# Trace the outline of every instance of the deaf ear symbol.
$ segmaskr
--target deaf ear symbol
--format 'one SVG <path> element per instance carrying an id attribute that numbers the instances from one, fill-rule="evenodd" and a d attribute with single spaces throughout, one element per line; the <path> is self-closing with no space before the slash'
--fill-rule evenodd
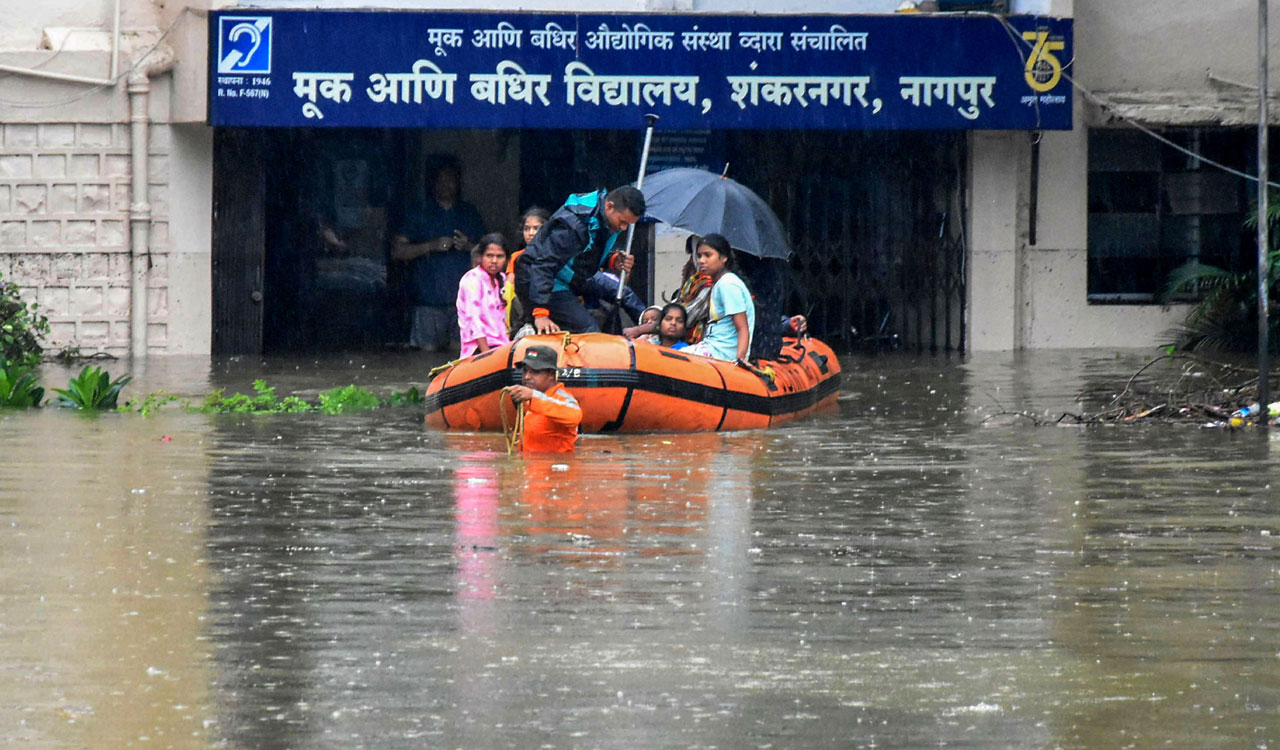
<path id="1" fill-rule="evenodd" d="M 261 34 L 258 28 L 253 23 L 247 22 L 242 22 L 233 27 L 229 33 L 228 38 L 232 43 L 238 42 L 239 38 L 245 35 L 249 35 L 252 41 L 252 46 L 249 51 L 238 60 L 234 65 L 239 68 L 247 65 L 261 44 Z"/>

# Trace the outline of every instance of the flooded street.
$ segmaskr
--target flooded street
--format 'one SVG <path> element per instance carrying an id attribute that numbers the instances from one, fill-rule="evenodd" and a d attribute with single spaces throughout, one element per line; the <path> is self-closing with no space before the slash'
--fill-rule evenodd
<path id="1" fill-rule="evenodd" d="M 942 357 L 847 358 L 838 412 L 769 432 L 585 437 L 574 457 L 508 459 L 502 437 L 426 431 L 418 408 L 391 408 L 351 415 L 208 416 L 180 411 L 88 417 L 51 408 L 0 416 L 0 745 L 27 748 L 1064 748 L 1274 748 L 1280 746 L 1280 514 L 1269 490 L 1280 434 L 1160 427 L 1038 427 L 993 413 L 1028 409 L 1051 415 L 1084 408 L 1078 394 L 1105 398 L 1143 363 L 1142 354 L 1087 351 Z M 425 382 L 426 360 L 406 357 L 218 364 L 183 358 L 153 360 L 124 393 L 132 398 L 160 388 L 198 401 L 213 386 L 242 391 L 263 376 L 283 395 L 354 383 L 383 392 Z M 63 387 L 67 371 L 49 366 L 45 387 Z"/>

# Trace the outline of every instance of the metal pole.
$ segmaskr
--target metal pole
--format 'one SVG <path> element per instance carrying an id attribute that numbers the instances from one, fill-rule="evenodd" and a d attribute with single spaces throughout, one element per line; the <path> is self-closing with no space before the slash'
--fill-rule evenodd
<path id="1" fill-rule="evenodd" d="M 1268 206 L 1269 157 L 1268 150 L 1268 13 L 1267 0 L 1259 0 L 1258 13 L 1259 103 L 1258 150 L 1258 216 L 1257 229 L 1258 335 L 1258 366 L 1259 370 L 1258 397 L 1260 416 L 1257 423 L 1266 427 L 1269 420 L 1269 272 L 1269 229 Z"/>
<path id="2" fill-rule="evenodd" d="M 655 114 L 645 114 L 646 129 L 636 187 L 638 189 L 642 188 L 644 179 L 647 169 L 647 165 L 653 133 L 656 123 L 660 118 Z M 634 224 L 628 228 L 628 233 L 624 254 L 629 257 L 632 253 L 632 246 L 635 230 Z M 620 281 L 615 299 L 620 302 L 623 296 L 627 278 L 626 270 L 619 274 Z"/>

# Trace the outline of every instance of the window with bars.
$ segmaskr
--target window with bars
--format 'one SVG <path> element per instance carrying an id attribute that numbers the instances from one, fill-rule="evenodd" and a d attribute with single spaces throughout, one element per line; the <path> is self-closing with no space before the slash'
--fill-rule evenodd
<path id="1" fill-rule="evenodd" d="M 1127 129 L 1093 129 L 1089 136 L 1088 177 L 1088 292 L 1090 302 L 1154 303 L 1165 284 L 1170 271 L 1187 262 L 1195 261 L 1236 271 L 1245 270 L 1253 261 L 1253 233 L 1243 225 L 1250 210 L 1252 183 L 1162 143 L 1140 131 Z M 1185 128 L 1164 130 L 1161 134 L 1189 151 L 1248 173 L 1257 170 L 1249 166 L 1256 153 L 1256 131 L 1243 128 Z"/>

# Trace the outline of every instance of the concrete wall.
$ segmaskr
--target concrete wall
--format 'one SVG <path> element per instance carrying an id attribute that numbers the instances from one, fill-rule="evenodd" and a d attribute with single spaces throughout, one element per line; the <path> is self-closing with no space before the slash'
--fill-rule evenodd
<path id="1" fill-rule="evenodd" d="M 88 349 L 122 350 L 128 343 L 129 330 L 128 177 L 128 132 L 124 127 L 107 123 L 5 123 L 0 158 L 0 273 L 24 287 L 29 297 L 36 299 L 51 322 L 51 342 L 55 347 L 76 341 Z"/>
<path id="2" fill-rule="evenodd" d="M 1106 122 L 1108 116 L 1077 90 L 1074 131 L 1045 133 L 1041 144 L 1036 246 L 1029 245 L 1030 160 L 1026 134 L 974 133 L 971 137 L 971 249 L 969 313 L 971 347 L 974 351 L 1028 348 L 1147 347 L 1167 341 L 1166 333 L 1185 318 L 1187 306 L 1089 304 L 1087 299 L 1088 127 Z M 1247 84 L 1256 79 L 1256 4 L 1249 2 L 1203 3 L 1192 0 L 1163 0 L 1158 3 L 1075 3 L 1075 78 L 1086 90 L 1101 95 L 1115 110 L 1153 124 L 1234 124 L 1257 116 Z M 1280 58 L 1280 23 L 1271 19 L 1272 54 Z M 1223 83 L 1233 80 L 1245 87 Z"/>
<path id="3" fill-rule="evenodd" d="M 983 131 L 972 133 L 969 143 L 970 214 L 968 219 L 970 252 L 967 283 L 968 345 L 971 351 L 1011 350 L 1023 346 L 1018 317 L 1019 263 L 1025 232 L 1019 229 L 1019 218 L 1026 215 L 1019 202 L 1026 193 L 1018 188 L 1020 173 L 1027 162 L 1026 134 Z"/>
<path id="4" fill-rule="evenodd" d="M 1099 91 L 1211 91 L 1206 73 L 1256 85 L 1257 73 L 1257 3 L 1252 0 L 1221 0 L 1213 3 L 1200 0 L 1160 0 L 1156 2 L 1095 2 L 1077 3 L 1075 19 L 1076 75 L 1081 84 Z M 1280 56 L 1280 19 L 1274 11 L 1270 14 L 1269 39 L 1272 56 Z"/>
<path id="5" fill-rule="evenodd" d="M 23 74 L 0 77 L 0 273 L 22 285 L 51 321 L 50 350 L 73 345 L 88 353 L 99 351 L 125 355 L 130 348 L 132 176 L 129 101 L 125 84 L 97 85 L 64 82 Z M 168 125 L 173 104 L 170 75 L 153 78 L 148 101 L 151 218 L 147 254 L 148 349 L 152 352 L 208 352 L 210 299 L 208 273 L 210 135 L 202 125 L 175 137 Z M 0 64 L 94 78 L 109 76 L 111 53 L 68 48 L 54 54 L 34 50 L 46 25 L 70 25 L 110 30 L 112 2 L 55 0 L 45 3 L 11 4 L 6 10 L 4 44 L 25 49 L 0 53 Z M 119 69 L 122 80 L 140 50 L 151 47 L 161 35 L 159 6 L 145 0 L 122 1 L 123 40 Z M 203 34 L 204 21 L 186 12 L 173 12 L 170 23 L 194 21 Z M 147 60 L 152 63 L 171 54 L 164 44 Z M 203 57 L 187 68 L 204 69 Z M 182 168 L 170 169 L 175 156 Z M 182 238 L 172 248 L 170 237 Z"/>
<path id="6" fill-rule="evenodd" d="M 169 233 L 169 260 L 167 354 L 207 354 L 211 348 L 212 300 L 211 266 L 213 130 L 203 125 L 170 126 L 170 163 L 176 167 L 169 174 L 169 225 L 178 229 Z"/>
<path id="7" fill-rule="evenodd" d="M 1186 316 L 1187 305 L 1164 306 L 1153 304 L 1089 304 L 1087 297 L 1087 267 L 1088 129 L 1082 125 L 1084 104 L 1077 98 L 1076 128 L 1072 131 L 1045 133 L 1041 145 L 1037 242 L 1034 248 L 1026 243 L 1026 231 L 1019 233 L 1024 248 L 1021 260 L 1020 348 L 1144 347 L 1166 342 L 1165 334 Z"/>
<path id="8" fill-rule="evenodd" d="M 1081 2 L 1075 25 L 1076 55 L 1075 76 L 1079 84 L 1100 96 L 1111 112 L 1134 117 L 1151 124 L 1196 125 L 1251 125 L 1257 122 L 1257 3 L 1246 0 L 1206 3 L 1195 0 L 1161 0 L 1157 3 Z M 1280 19 L 1274 11 L 1270 14 L 1269 49 L 1272 60 L 1280 58 Z M 1107 122 L 1108 116 L 1095 107 L 1087 110 L 1088 122 Z M 1272 107 L 1272 123 L 1280 122 L 1280 112 Z"/>
<path id="9" fill-rule="evenodd" d="M 88 28 L 110 31 L 113 24 L 114 0 L 40 0 L 36 2 L 25 2 L 21 0 L 9 0 L 2 5 L 4 22 L 0 24 L 0 50 L 38 50 L 47 27 L 65 27 Z M 123 0 L 121 4 L 121 29 L 136 29 L 154 27 L 157 6 L 149 2 L 134 2 Z"/>
<path id="10" fill-rule="evenodd" d="M 969 347 L 973 352 L 1036 348 L 1145 347 L 1165 342 L 1164 334 L 1185 317 L 1187 306 L 1090 304 L 1087 297 L 1087 129 L 1079 126 L 1075 130 L 1044 133 L 1041 145 L 1036 244 L 1030 246 L 1030 134 L 1019 132 L 975 132 L 970 139 L 970 260 L 968 284 Z"/>
<path id="11" fill-rule="evenodd" d="M 52 332 L 47 343 L 53 349 L 75 344 L 87 353 L 97 351 L 125 354 L 129 345 L 130 277 L 129 214 L 130 199 L 129 125 L 120 123 L 87 121 L 70 118 L 51 118 L 51 122 L 5 123 L 0 151 L 0 273 L 20 284 L 50 318 Z M 167 127 L 156 127 L 150 151 L 155 169 L 152 174 L 153 220 L 151 238 L 150 308 L 151 348 L 164 352 L 168 342 Z"/>

